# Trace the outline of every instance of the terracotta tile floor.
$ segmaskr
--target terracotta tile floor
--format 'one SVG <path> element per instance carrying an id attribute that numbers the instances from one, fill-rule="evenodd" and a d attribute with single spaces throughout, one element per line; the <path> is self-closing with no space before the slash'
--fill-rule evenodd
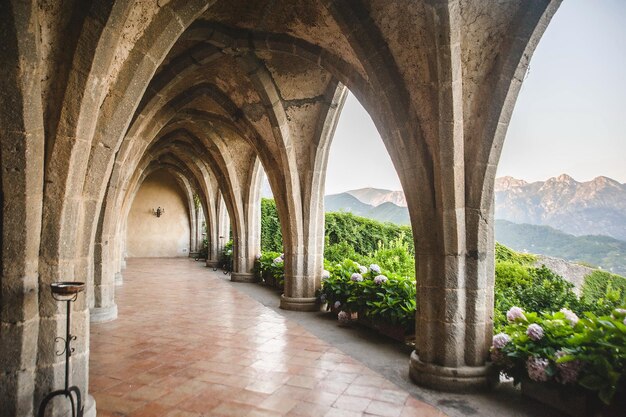
<path id="1" fill-rule="evenodd" d="M 440 411 L 411 397 L 407 393 L 365 366 L 288 320 L 235 289 L 210 269 L 188 259 L 130 259 L 124 274 L 124 285 L 115 292 L 120 316 L 114 322 L 91 325 L 90 392 L 96 398 L 98 417 L 117 416 L 148 417 L 248 416 L 255 417 L 294 416 L 332 417 L 373 416 L 397 417 L 422 416 L 445 416 Z"/>

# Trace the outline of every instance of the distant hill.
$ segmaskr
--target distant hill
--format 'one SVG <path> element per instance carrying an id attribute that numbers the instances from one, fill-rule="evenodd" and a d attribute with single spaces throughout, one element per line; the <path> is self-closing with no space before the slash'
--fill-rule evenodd
<path id="1" fill-rule="evenodd" d="M 325 212 L 340 211 L 349 212 L 356 215 L 369 218 L 383 222 L 389 222 L 404 225 L 410 225 L 408 210 L 407 208 L 398 206 L 390 202 L 385 202 L 377 206 L 370 205 L 363 202 L 354 196 L 346 192 L 325 197 Z"/>
<path id="2" fill-rule="evenodd" d="M 587 182 L 578 182 L 568 175 L 564 174 L 557 177 L 542 181 L 530 183 L 510 177 L 504 177 L 496 179 L 495 194 L 495 217 L 513 222 L 549 226 L 577 236 L 588 235 L 606 235 L 621 240 L 626 240 L 626 185 L 606 177 L 599 177 Z"/>
<path id="3" fill-rule="evenodd" d="M 526 224 L 517 224 L 504 220 L 496 220 L 495 232 L 497 241 L 518 251 L 547 255 L 564 259 L 575 262 L 581 262 L 595 266 L 599 266 L 609 271 L 626 277 L 626 242 L 606 236 L 594 235 L 576 236 L 562 232 L 551 227 Z"/>
<path id="4" fill-rule="evenodd" d="M 369 188 L 361 188 L 363 189 L 352 190 L 345 192 L 360 200 L 362 202 L 375 207 L 385 203 L 392 203 L 397 206 L 403 207 L 407 207 L 406 200 L 403 191 L 392 191 L 383 189 Z"/>

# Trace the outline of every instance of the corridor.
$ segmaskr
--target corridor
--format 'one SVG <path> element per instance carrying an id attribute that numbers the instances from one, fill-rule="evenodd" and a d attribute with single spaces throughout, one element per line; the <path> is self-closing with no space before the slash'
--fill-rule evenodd
<path id="1" fill-rule="evenodd" d="M 91 325 L 90 392 L 95 398 L 99 417 L 126 416 L 208 417 L 219 416 L 313 416 L 317 417 L 388 416 L 444 416 L 438 410 L 409 396 L 406 392 L 349 356 L 314 336 L 299 325 L 285 318 L 229 285 L 219 274 L 190 259 L 143 259 L 129 259 L 124 275 L 124 285 L 115 290 L 119 314 L 115 321 Z"/>

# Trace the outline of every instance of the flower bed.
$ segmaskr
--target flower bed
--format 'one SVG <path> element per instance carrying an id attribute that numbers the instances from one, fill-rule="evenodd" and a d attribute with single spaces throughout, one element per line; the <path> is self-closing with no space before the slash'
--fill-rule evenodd
<path id="1" fill-rule="evenodd" d="M 413 335 L 415 326 L 415 308 L 416 290 L 415 281 L 384 271 L 376 263 L 367 267 L 350 260 L 345 260 L 341 263 L 331 264 L 327 262 L 322 278 L 322 287 L 318 293 L 321 303 L 327 303 L 329 310 L 338 311 L 338 319 L 342 322 L 349 321 L 356 312 L 359 319 L 384 334 L 393 335 L 400 340 L 405 338 L 398 335 Z"/>
<path id="2" fill-rule="evenodd" d="M 284 285 L 284 254 L 276 252 L 265 252 L 256 258 L 255 272 L 260 280 L 267 285 L 275 288 L 282 289 Z"/>
<path id="3" fill-rule="evenodd" d="M 570 310 L 564 309 L 555 313 L 538 313 L 526 312 L 518 307 L 513 307 L 506 314 L 508 325 L 504 327 L 504 331 L 494 336 L 491 357 L 494 364 L 504 374 L 513 378 L 515 383 L 527 381 L 544 384 L 565 394 L 579 391 L 586 395 L 593 394 L 605 405 L 613 404 L 618 397 L 622 402 L 626 391 L 626 310 L 617 309 L 610 315 L 600 317 L 588 312 L 580 318 Z"/>

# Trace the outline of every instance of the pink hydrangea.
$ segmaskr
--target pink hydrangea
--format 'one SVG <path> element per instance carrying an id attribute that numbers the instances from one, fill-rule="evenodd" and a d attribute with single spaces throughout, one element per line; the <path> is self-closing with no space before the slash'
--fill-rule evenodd
<path id="1" fill-rule="evenodd" d="M 511 338 L 505 333 L 499 333 L 493 337 L 493 347 L 496 349 L 501 349 L 508 344 L 511 340 Z"/>
<path id="2" fill-rule="evenodd" d="M 563 384 L 574 383 L 577 381 L 579 373 L 583 364 L 580 360 L 576 359 L 574 360 L 555 364 L 556 365 L 558 372 L 557 380 Z M 555 355 L 557 359 L 567 355 L 567 353 L 562 351 L 558 351 Z"/>
<path id="3" fill-rule="evenodd" d="M 377 275 L 374 279 L 374 283 L 377 285 L 381 285 L 389 280 L 388 279 L 386 276 L 382 275 Z"/>
<path id="4" fill-rule="evenodd" d="M 528 325 L 528 327 L 526 333 L 530 338 L 530 339 L 534 341 L 538 341 L 542 339 L 544 335 L 544 333 L 543 328 L 539 325 L 535 323 Z"/>
<path id="5" fill-rule="evenodd" d="M 547 359 L 538 357 L 529 357 L 526 363 L 526 367 L 528 374 L 529 378 L 534 381 L 544 382 L 549 380 L 549 376 L 546 372 L 549 362 Z"/>
<path id="6" fill-rule="evenodd" d="M 353 273 L 351 277 L 351 280 L 355 282 L 359 282 L 363 281 L 363 279 L 362 275 L 358 273 Z"/>
<path id="7" fill-rule="evenodd" d="M 572 311 L 566 308 L 563 308 L 559 311 L 563 313 L 572 326 L 574 326 L 578 323 L 579 319 L 579 317 Z"/>
<path id="8" fill-rule="evenodd" d="M 340 311 L 338 314 L 338 321 L 342 323 L 346 323 L 346 322 L 350 321 L 350 314 L 345 311 Z"/>
<path id="9" fill-rule="evenodd" d="M 512 322 L 518 319 L 526 320 L 526 318 L 523 311 L 520 307 L 513 306 L 506 314 L 508 321 Z"/>

